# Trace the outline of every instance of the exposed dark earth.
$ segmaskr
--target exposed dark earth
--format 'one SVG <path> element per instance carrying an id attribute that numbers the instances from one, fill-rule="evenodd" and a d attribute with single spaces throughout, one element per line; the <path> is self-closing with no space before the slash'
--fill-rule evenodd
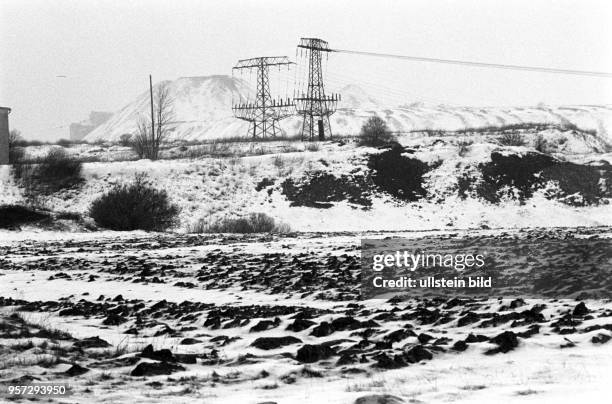
<path id="1" fill-rule="evenodd" d="M 358 402 L 371 393 L 379 399 L 390 392 L 399 404 L 407 395 L 392 387 L 392 379 L 456 362 L 463 355 L 467 363 L 514 361 L 512 355 L 565 358 L 565 366 L 611 356 L 612 306 L 609 299 L 612 252 L 608 243 L 609 228 L 506 231 L 478 231 L 413 235 L 415 248 L 429 246 L 437 251 L 456 251 L 468 245 L 475 249 L 493 245 L 490 264 L 507 279 L 546 267 L 545 256 L 556 269 L 540 280 L 542 298 L 535 298 L 518 290 L 513 297 L 456 297 L 451 291 L 439 296 L 396 296 L 385 299 L 361 300 L 360 235 L 348 233 L 277 236 L 215 236 L 155 235 L 93 240 L 31 241 L 0 245 L 0 345 L 0 379 L 3 383 L 70 382 L 74 394 L 57 402 L 96 402 L 104 393 L 119 400 L 128 390 L 135 402 L 179 402 L 187 397 L 205 402 L 284 402 L 285 395 L 296 401 L 313 382 L 322 385 L 320 394 L 329 394 L 329 402 Z M 471 385 L 456 387 L 465 394 L 485 394 Z M 432 391 L 415 394 L 423 403 Z M 384 238 L 398 235 L 380 233 L 366 236 Z"/>

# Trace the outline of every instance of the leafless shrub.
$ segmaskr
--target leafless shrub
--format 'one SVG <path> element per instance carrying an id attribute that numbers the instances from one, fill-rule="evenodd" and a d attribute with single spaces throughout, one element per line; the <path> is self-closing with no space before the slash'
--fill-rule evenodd
<path id="1" fill-rule="evenodd" d="M 244 234 L 249 233 L 286 233 L 290 232 L 290 227 L 286 224 L 282 223 L 278 223 L 271 217 L 264 213 L 252 213 L 245 217 L 231 218 L 223 218 L 219 220 L 213 221 L 207 218 L 200 220 L 189 229 L 189 233 L 240 233 Z"/>
<path id="2" fill-rule="evenodd" d="M 320 147 L 319 143 L 318 143 L 312 142 L 314 143 L 310 143 L 305 146 L 305 150 L 312 152 L 314 152 L 319 151 Z"/>
<path id="3" fill-rule="evenodd" d="M 126 133 L 124 134 L 122 134 L 119 139 L 119 143 L 121 146 L 128 147 L 131 145 L 132 139 L 132 134 Z"/>
<path id="4" fill-rule="evenodd" d="M 54 147 L 43 158 L 31 163 L 21 162 L 13 166 L 13 174 L 25 191 L 26 196 L 31 197 L 35 197 L 38 195 L 47 195 L 63 189 L 69 188 L 78 184 L 82 181 L 81 177 L 82 163 L 81 161 L 71 156 L 61 147 Z"/>
<path id="5" fill-rule="evenodd" d="M 524 146 L 525 142 L 522 136 L 518 133 L 514 132 L 508 132 L 510 133 L 505 133 L 499 138 L 499 142 L 501 145 L 508 146 Z"/>
<path id="6" fill-rule="evenodd" d="M 275 167 L 280 170 L 284 167 L 285 163 L 285 162 L 282 155 L 279 154 L 274 157 L 272 162 Z"/>

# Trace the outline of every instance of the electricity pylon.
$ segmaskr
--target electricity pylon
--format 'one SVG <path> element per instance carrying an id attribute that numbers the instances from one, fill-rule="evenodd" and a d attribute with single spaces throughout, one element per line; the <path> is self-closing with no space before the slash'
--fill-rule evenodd
<path id="1" fill-rule="evenodd" d="M 273 98 L 270 93 L 269 66 L 288 66 L 293 63 L 286 57 L 262 57 L 240 60 L 232 70 L 257 69 L 257 77 L 256 94 L 254 102 L 252 101 L 240 102 L 232 105 L 232 109 L 236 118 L 251 122 L 251 127 L 249 130 L 253 138 L 264 138 L 268 136 L 274 137 L 281 131 L 276 122 L 295 113 L 295 104 L 288 98 Z"/>
<path id="2" fill-rule="evenodd" d="M 303 118 L 303 122 L 301 135 L 302 139 L 307 138 L 314 141 L 315 134 L 318 134 L 318 139 L 323 140 L 327 137 L 331 138 L 332 134 L 329 118 L 336 110 L 338 101 L 340 101 L 340 95 L 334 94 L 327 96 L 324 89 L 322 62 L 322 54 L 332 52 L 326 41 L 316 38 L 301 38 L 298 48 L 306 49 L 306 61 L 308 64 L 308 71 L 307 88 L 306 93 L 300 94 L 294 98 L 298 112 Z"/>

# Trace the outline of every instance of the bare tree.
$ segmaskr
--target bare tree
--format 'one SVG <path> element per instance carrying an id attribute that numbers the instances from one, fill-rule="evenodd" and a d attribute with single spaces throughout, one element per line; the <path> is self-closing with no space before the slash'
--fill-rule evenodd
<path id="1" fill-rule="evenodd" d="M 14 129 L 9 132 L 8 140 L 9 154 L 9 163 L 14 164 L 19 163 L 23 158 L 25 154 L 24 148 L 20 146 L 24 140 L 19 130 Z"/>
<path id="2" fill-rule="evenodd" d="M 153 104 L 155 121 L 154 125 L 144 117 L 140 117 L 137 126 L 137 130 L 132 140 L 132 149 L 137 153 L 139 157 L 154 160 L 158 159 L 161 146 L 168 137 L 170 124 L 174 116 L 174 100 L 170 93 L 168 83 L 160 83 L 155 91 Z"/>
<path id="3" fill-rule="evenodd" d="M 15 129 L 14 129 L 9 132 L 8 142 L 9 144 L 9 148 L 12 147 L 16 146 L 16 143 L 22 141 L 23 139 L 19 130 Z"/>

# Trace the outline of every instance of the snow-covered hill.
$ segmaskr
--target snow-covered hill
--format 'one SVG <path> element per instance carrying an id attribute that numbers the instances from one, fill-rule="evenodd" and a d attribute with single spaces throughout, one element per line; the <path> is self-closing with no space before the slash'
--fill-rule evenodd
<path id="1" fill-rule="evenodd" d="M 365 120 L 374 114 L 384 118 L 392 130 L 401 132 L 419 130 L 456 130 L 524 123 L 574 124 L 583 130 L 594 130 L 607 142 L 612 142 L 612 106 L 550 106 L 542 105 L 531 107 L 463 107 L 417 103 L 407 100 L 405 105 L 397 106 L 385 105 L 374 98 L 357 85 L 348 85 L 341 89 L 342 101 L 331 120 L 333 132 L 338 135 L 355 135 Z M 246 95 L 249 89 L 245 82 L 228 76 L 215 75 L 199 77 L 185 77 L 167 82 L 175 101 L 175 122 L 172 128 L 172 139 L 203 140 L 247 135 L 248 124 L 233 117 L 231 108 L 232 100 L 237 100 Z M 139 117 L 147 118 L 149 113 L 149 92 L 144 92 L 133 101 L 121 109 L 107 122 L 90 133 L 85 140 L 117 140 L 124 133 L 134 133 Z M 301 127 L 300 116 L 293 116 L 282 121 L 281 125 L 288 135 L 298 134 Z"/>

